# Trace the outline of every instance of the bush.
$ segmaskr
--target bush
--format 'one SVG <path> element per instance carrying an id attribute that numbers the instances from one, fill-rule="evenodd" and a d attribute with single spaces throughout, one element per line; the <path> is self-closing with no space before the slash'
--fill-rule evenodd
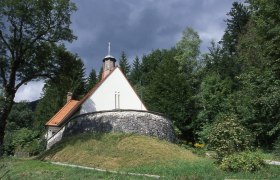
<path id="1" fill-rule="evenodd" d="M 232 115 L 221 115 L 223 116 L 219 116 L 212 126 L 210 133 L 209 131 L 208 141 L 210 148 L 217 152 L 217 160 L 221 161 L 224 157 L 234 153 L 239 152 L 246 150 L 250 150 L 252 147 L 251 148 L 252 141 L 252 137 L 247 129 L 244 127 L 237 121 L 236 116 Z"/>
<path id="2" fill-rule="evenodd" d="M 229 156 L 223 158 L 221 162 L 220 167 L 222 170 L 236 172 L 244 171 L 248 172 L 252 172 L 257 171 L 261 169 L 265 166 L 265 162 L 264 161 L 261 157 L 259 153 L 255 152 L 246 151 L 244 152 L 236 153 Z"/>
<path id="3" fill-rule="evenodd" d="M 39 135 L 40 135 L 38 131 L 36 131 L 26 128 L 21 128 L 21 129 L 13 131 L 13 132 L 6 133 L 5 138 L 4 146 L 5 148 L 5 153 L 8 155 L 13 155 L 17 152 L 25 152 L 30 154 L 31 155 L 36 155 L 40 153 L 40 152 L 44 150 L 44 142 L 40 139 Z"/>

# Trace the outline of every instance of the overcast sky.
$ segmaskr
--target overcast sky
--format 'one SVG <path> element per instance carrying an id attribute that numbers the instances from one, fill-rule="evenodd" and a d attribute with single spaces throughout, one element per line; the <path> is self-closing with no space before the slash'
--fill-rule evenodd
<path id="1" fill-rule="evenodd" d="M 74 34 L 79 38 L 70 44 L 66 43 L 67 49 L 73 53 L 77 54 L 83 61 L 85 65 L 87 75 L 92 68 L 99 70 L 102 64 L 102 60 L 108 53 L 108 42 L 111 42 L 111 55 L 118 59 L 122 51 L 126 52 L 129 61 L 133 61 L 134 57 L 137 55 L 141 57 L 155 49 L 169 48 L 174 46 L 180 40 L 182 32 L 187 26 L 191 27 L 198 32 L 202 41 L 201 48 L 201 52 L 206 52 L 211 40 L 219 41 L 225 29 L 225 24 L 224 20 L 227 18 L 226 13 L 229 11 L 234 0 L 73 0 L 78 9 L 72 16 L 72 27 Z M 40 98 L 40 94 L 43 86 L 43 82 L 32 82 L 20 88 L 16 96 L 15 101 L 25 100 L 32 101 Z"/>

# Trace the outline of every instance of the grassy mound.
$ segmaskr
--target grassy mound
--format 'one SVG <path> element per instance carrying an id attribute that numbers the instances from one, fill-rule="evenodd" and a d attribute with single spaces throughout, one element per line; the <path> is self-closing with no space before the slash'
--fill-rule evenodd
<path id="1" fill-rule="evenodd" d="M 70 163 L 87 166 L 96 167 L 113 170 L 143 166 L 150 166 L 158 164 L 166 164 L 178 161 L 187 161 L 192 162 L 198 160 L 199 158 L 190 152 L 176 145 L 150 137 L 131 134 L 111 133 L 106 133 L 102 134 L 82 134 L 67 138 L 45 153 L 42 158 L 46 160 Z"/>
<path id="2" fill-rule="evenodd" d="M 231 173 L 220 170 L 214 163 L 213 159 L 197 157 L 189 151 L 182 148 L 176 145 L 150 137 L 127 134 L 83 134 L 76 136 L 70 137 L 57 144 L 54 148 L 44 153 L 41 158 L 46 160 L 64 162 L 72 164 L 102 168 L 103 169 L 122 171 L 124 174 L 119 174 L 69 167 L 60 166 L 52 164 L 47 161 L 40 161 L 36 159 L 22 159 L 9 157 L 0 159 L 0 179 L 153 179 L 148 177 L 129 175 L 125 173 L 132 173 L 151 174 L 163 176 L 163 179 L 242 179 L 279 179 L 280 175 L 280 166 L 269 166 L 260 171 L 252 173 L 246 172 Z"/>

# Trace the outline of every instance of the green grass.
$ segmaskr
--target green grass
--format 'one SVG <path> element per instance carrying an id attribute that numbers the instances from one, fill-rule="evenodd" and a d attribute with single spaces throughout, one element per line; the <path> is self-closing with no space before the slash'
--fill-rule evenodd
<path id="1" fill-rule="evenodd" d="M 45 152 L 39 159 L 45 161 L 35 160 L 26 160 L 10 158 L 1 159 L 0 167 L 3 166 L 0 171 L 0 176 L 9 170 L 4 179 L 95 179 L 150 179 L 152 178 L 117 174 L 107 173 L 55 165 L 48 163 L 48 161 L 56 161 L 79 165 L 118 171 L 151 174 L 163 176 L 163 179 L 254 179 L 279 179 L 280 175 L 280 166 L 267 166 L 261 171 L 253 173 L 233 173 L 221 171 L 215 164 L 213 159 L 206 158 L 197 156 L 185 149 L 173 144 L 153 138 L 149 137 L 130 134 L 113 134 L 84 134 L 68 138 L 49 151 Z"/>
<path id="2" fill-rule="evenodd" d="M 101 172 L 90 170 L 54 165 L 48 162 L 44 162 L 39 160 L 25 159 L 18 159 L 8 157 L 10 158 L 4 158 L 0 159 L 0 179 L 7 180 L 12 179 L 12 180 L 16 179 L 25 180 L 36 180 L 65 179 L 69 180 L 86 179 L 140 179 L 147 179 L 149 178 L 126 175 L 115 174 L 107 172 Z"/>
<path id="3" fill-rule="evenodd" d="M 274 155 L 276 154 L 272 154 L 274 153 L 270 151 L 266 151 L 259 149 L 260 150 L 256 150 L 259 152 L 263 159 L 268 160 L 280 161 L 280 158 L 276 156 Z"/>
<path id="4" fill-rule="evenodd" d="M 196 161 L 200 159 L 189 151 L 178 146 L 165 141 L 162 141 L 155 138 L 130 134 L 123 134 L 117 133 L 115 134 L 109 133 L 103 134 L 83 134 L 66 139 L 51 150 L 42 155 L 42 159 L 52 161 L 65 162 L 94 167 L 97 167 L 112 170 L 118 170 L 126 168 L 136 167 L 145 165 L 164 164 L 175 160 Z"/>

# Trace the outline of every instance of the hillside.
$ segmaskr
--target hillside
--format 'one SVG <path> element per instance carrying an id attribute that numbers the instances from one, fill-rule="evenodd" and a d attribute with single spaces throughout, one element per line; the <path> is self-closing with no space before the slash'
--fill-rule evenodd
<path id="1" fill-rule="evenodd" d="M 68 138 L 67 138 L 50 150 L 45 153 L 41 158 L 45 160 L 52 161 L 64 162 L 88 166 L 113 170 L 120 169 L 137 167 L 147 165 L 164 164 L 174 162 L 179 160 L 184 161 L 196 161 L 200 159 L 190 152 L 178 146 L 165 141 L 162 141 L 155 138 L 131 134 L 111 133 L 107 133 L 103 134 L 83 134 Z"/>
<path id="2" fill-rule="evenodd" d="M 157 175 L 162 176 L 166 179 L 258 179 L 279 179 L 280 174 L 280 166 L 273 166 L 267 167 L 260 171 L 253 173 L 246 172 L 236 173 L 225 172 L 217 168 L 212 159 L 199 157 L 193 154 L 189 151 L 176 145 L 150 137 L 142 136 L 131 134 L 110 133 L 104 134 L 82 134 L 64 139 L 52 149 L 44 153 L 39 159 L 46 161 L 41 161 L 37 159 L 23 159 L 8 157 L 0 160 L 0 179 L 92 179 L 154 179 L 150 177 L 130 175 L 125 173 L 131 173 Z M 56 161 L 65 163 L 98 168 L 117 171 L 119 173 L 102 172 L 78 168 L 61 166 L 52 164 L 48 161 Z"/>

